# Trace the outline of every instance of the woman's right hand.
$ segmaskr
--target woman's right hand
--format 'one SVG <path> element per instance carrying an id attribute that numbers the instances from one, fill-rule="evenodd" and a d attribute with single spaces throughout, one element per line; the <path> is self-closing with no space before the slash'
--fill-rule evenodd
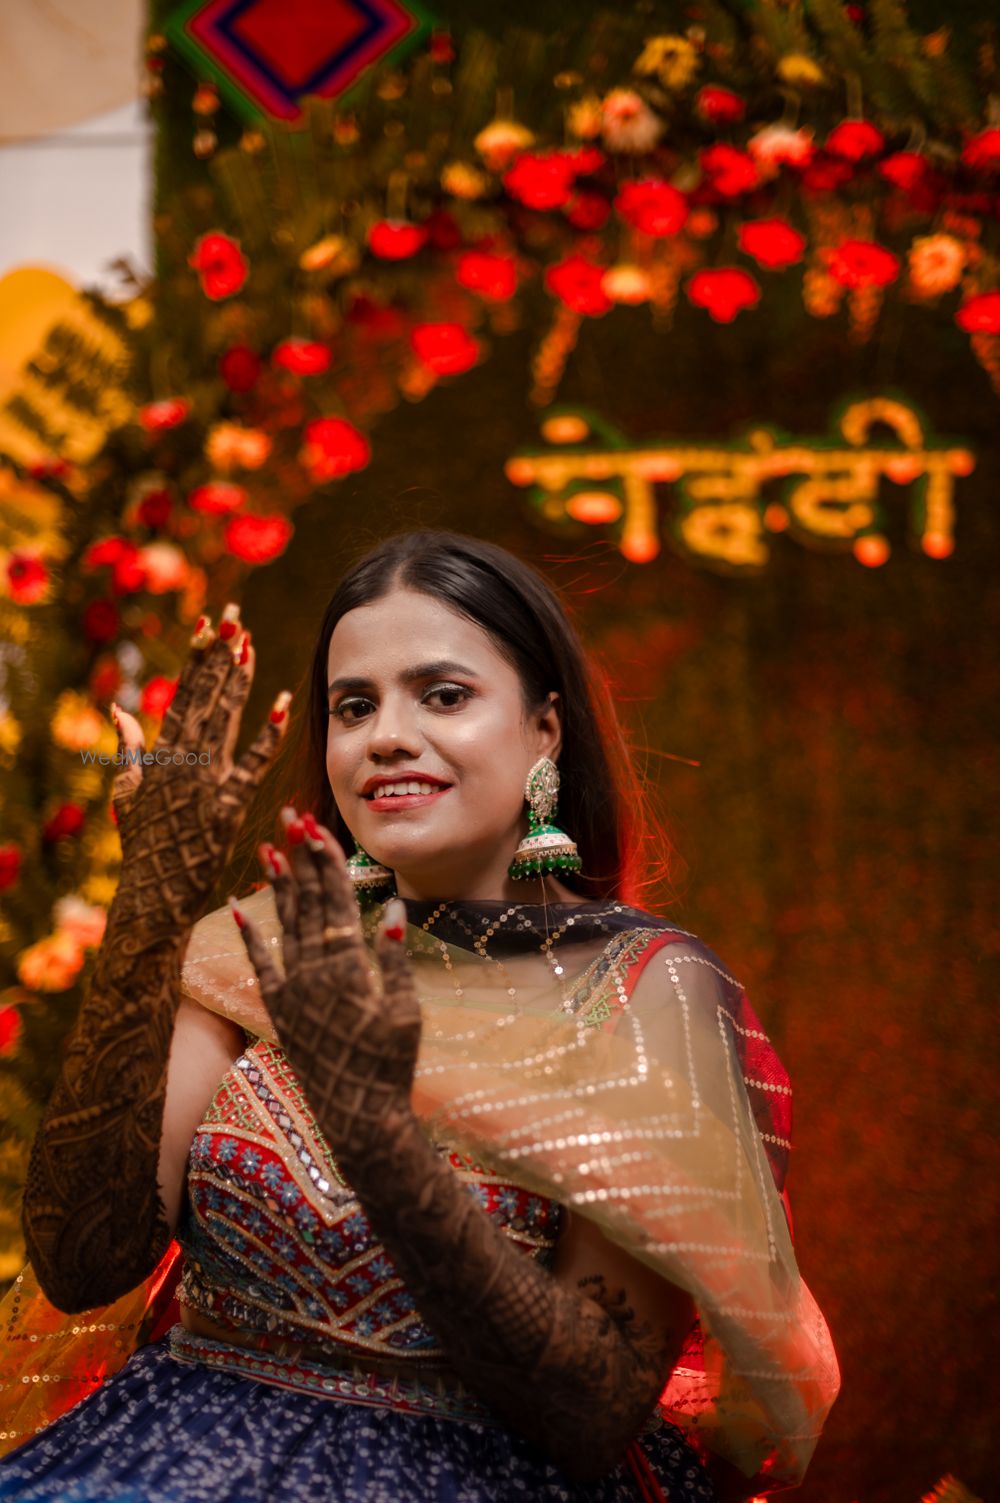
<path id="1" fill-rule="evenodd" d="M 114 778 L 112 800 L 122 844 L 123 862 L 115 904 L 154 933 L 186 931 L 202 914 L 228 858 L 251 801 L 285 734 L 290 693 L 282 691 L 257 737 L 235 766 L 232 759 L 244 707 L 253 679 L 254 655 L 249 636 L 239 624 L 239 606 L 227 605 L 217 635 L 207 621 L 195 636 L 151 755 L 153 759 L 144 766 L 140 759 L 146 752 L 142 728 L 133 716 L 113 705 L 112 712 L 119 734 L 119 756 L 131 755 Z"/>

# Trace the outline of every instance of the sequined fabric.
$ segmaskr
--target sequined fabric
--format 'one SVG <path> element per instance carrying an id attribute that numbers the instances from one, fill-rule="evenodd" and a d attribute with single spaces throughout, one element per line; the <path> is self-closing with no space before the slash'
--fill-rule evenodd
<path id="1" fill-rule="evenodd" d="M 221 1083 L 191 1146 L 187 1180 L 189 1208 L 177 1233 L 186 1257 L 179 1293 L 180 1303 L 236 1330 L 306 1342 L 337 1359 L 353 1353 L 395 1358 L 432 1374 L 448 1370 L 444 1353 L 422 1320 L 385 1250 L 374 1236 L 362 1206 L 342 1176 L 281 1049 L 258 1039 L 235 1063 Z M 561 1208 L 555 1201 L 532 1194 L 444 1144 L 437 1145 L 466 1189 L 523 1254 L 548 1260 L 558 1234 Z M 232 1359 L 245 1372 L 246 1357 Z"/>

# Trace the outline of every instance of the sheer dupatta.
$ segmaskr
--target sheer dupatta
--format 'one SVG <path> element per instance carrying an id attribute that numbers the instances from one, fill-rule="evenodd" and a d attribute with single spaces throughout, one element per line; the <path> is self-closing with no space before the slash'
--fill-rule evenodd
<path id="1" fill-rule="evenodd" d="M 791 1096 L 787 1075 L 739 985 L 709 948 L 661 919 L 612 901 L 549 905 L 410 902 L 407 941 L 421 999 L 423 1027 L 412 1105 L 434 1141 L 446 1141 L 594 1221 L 608 1238 L 693 1296 L 700 1318 L 661 1398 L 661 1408 L 700 1451 L 724 1456 L 762 1491 L 801 1481 L 840 1382 L 828 1328 L 797 1268 L 783 1193 L 790 1139 Z M 276 1038 L 228 907 L 199 921 L 187 953 L 181 985 L 191 998 L 272 1042 Z M 240 901 L 280 953 L 280 930 L 269 886 Z M 136 1294 L 148 1322 L 149 1288 Z M 370 914 L 365 927 L 370 939 L 377 915 Z"/>

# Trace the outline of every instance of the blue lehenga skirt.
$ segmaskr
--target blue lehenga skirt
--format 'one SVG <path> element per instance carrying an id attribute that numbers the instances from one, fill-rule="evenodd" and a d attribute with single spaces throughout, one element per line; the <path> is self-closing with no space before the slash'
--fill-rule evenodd
<path id="1" fill-rule="evenodd" d="M 534 1503 L 627 1503 L 650 1496 L 625 1462 L 591 1485 L 574 1483 L 518 1435 L 504 1428 L 432 1414 L 417 1414 L 303 1392 L 174 1358 L 168 1335 L 137 1350 L 120 1370 L 75 1407 L 0 1462 L 0 1499 L 25 1503 Z M 701 1462 L 674 1426 L 664 1422 L 642 1434 L 638 1442 L 664 1498 L 673 1503 L 719 1503 Z"/>

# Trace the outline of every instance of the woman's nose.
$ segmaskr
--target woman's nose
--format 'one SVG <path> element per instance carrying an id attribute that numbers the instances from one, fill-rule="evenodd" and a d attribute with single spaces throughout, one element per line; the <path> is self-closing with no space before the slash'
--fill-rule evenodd
<path id="1" fill-rule="evenodd" d="M 420 749 L 420 740 L 413 709 L 393 698 L 385 701 L 368 719 L 368 756 L 384 759 L 401 753 L 410 756 L 418 756 Z"/>

